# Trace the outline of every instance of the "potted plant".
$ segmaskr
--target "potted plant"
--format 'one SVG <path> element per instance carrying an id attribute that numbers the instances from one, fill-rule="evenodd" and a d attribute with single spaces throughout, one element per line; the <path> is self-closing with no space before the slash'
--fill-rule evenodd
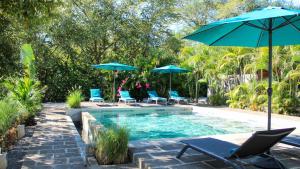
<path id="1" fill-rule="evenodd" d="M 72 89 L 72 91 L 70 91 L 68 96 L 67 97 L 67 101 L 66 101 L 69 108 L 67 112 L 67 116 L 68 114 L 72 119 L 74 121 L 81 121 L 81 102 L 84 98 L 80 89 Z"/>
<path id="2" fill-rule="evenodd" d="M 17 128 L 17 135 L 18 139 L 20 139 L 25 136 L 25 125 L 21 124 L 23 125 L 18 125 Z"/>
<path id="3" fill-rule="evenodd" d="M 2 152 L 1 147 L 0 150 L 0 169 L 6 169 L 7 167 L 7 161 L 6 157 L 7 153 Z"/>

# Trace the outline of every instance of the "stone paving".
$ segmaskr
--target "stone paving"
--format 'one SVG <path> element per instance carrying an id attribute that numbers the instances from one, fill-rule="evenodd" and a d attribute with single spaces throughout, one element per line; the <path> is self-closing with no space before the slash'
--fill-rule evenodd
<path id="1" fill-rule="evenodd" d="M 174 141 L 162 141 L 156 144 L 148 144 L 142 143 L 142 146 L 131 147 L 131 152 L 133 160 L 133 163 L 128 164 L 104 166 L 99 166 L 93 157 L 87 163 L 87 167 L 85 160 L 85 147 L 70 117 L 65 115 L 65 109 L 64 105 L 51 104 L 46 106 L 39 117 L 40 119 L 35 127 L 27 128 L 26 136 L 18 142 L 14 149 L 8 152 L 9 165 L 8 169 L 45 169 L 61 169 L 74 169 L 89 168 L 94 169 L 98 168 L 113 169 L 192 169 L 196 168 L 201 169 L 229 169 L 230 167 L 221 162 L 202 154 L 192 150 L 188 150 L 179 160 L 175 156 L 183 146 L 178 140 Z M 279 144 L 272 149 L 273 154 L 283 162 L 289 169 L 300 169 L 300 149 L 290 146 Z M 226 140 L 240 145 L 249 135 L 232 137 L 230 135 Z M 252 169 L 255 167 L 247 166 L 247 169 Z"/>
<path id="2" fill-rule="evenodd" d="M 144 147 L 137 148 L 133 149 L 133 159 L 135 163 L 139 169 L 201 169 L 230 169 L 231 167 L 225 164 L 221 161 L 216 160 L 208 156 L 195 151 L 189 148 L 186 153 L 179 159 L 176 158 L 177 153 L 179 152 L 184 145 L 177 142 L 172 144 L 160 144 Z M 287 168 L 294 169 L 300 169 L 300 149 L 290 146 L 279 144 L 273 148 L 272 152 Z M 242 139 L 239 138 L 232 142 L 240 144 Z M 246 166 L 246 169 L 252 169 L 257 168 L 252 166 Z"/>
<path id="3" fill-rule="evenodd" d="M 65 115 L 64 109 L 59 109 L 55 107 L 45 107 L 41 113 L 40 119 L 38 123 L 35 127 L 32 137 L 28 137 L 19 143 L 14 149 L 9 152 L 9 162 L 11 168 L 34 169 L 61 169 L 59 168 L 68 169 L 68 168 L 77 169 L 86 168 L 85 163 L 85 147 L 70 117 Z M 15 157 L 13 155 L 20 154 Z M 13 165 L 13 163 L 17 163 L 17 165 Z"/>

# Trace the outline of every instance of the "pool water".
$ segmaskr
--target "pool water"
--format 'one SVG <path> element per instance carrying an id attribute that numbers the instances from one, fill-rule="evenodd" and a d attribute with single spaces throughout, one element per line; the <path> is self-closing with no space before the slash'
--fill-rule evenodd
<path id="1" fill-rule="evenodd" d="M 93 111 L 89 113 L 96 118 L 97 123 L 101 124 L 106 127 L 125 126 L 130 132 L 130 140 L 149 140 L 165 138 L 191 137 L 212 135 L 225 134 L 242 133 L 251 132 L 257 129 L 251 127 L 251 125 L 244 122 L 235 121 L 217 117 L 204 116 L 200 113 L 188 112 L 170 112 L 166 111 L 162 112 L 129 112 L 131 111 L 113 112 Z"/>

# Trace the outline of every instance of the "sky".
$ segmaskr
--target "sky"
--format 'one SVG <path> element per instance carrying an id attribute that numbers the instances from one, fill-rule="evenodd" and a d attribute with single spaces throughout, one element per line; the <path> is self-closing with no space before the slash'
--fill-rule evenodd
<path id="1" fill-rule="evenodd" d="M 176 33 L 177 32 L 181 30 L 183 27 L 184 29 L 185 24 L 181 22 L 179 22 L 171 24 L 168 28 Z M 284 0 L 289 3 L 292 2 L 295 6 L 299 6 L 300 8 L 300 0 Z"/>
<path id="2" fill-rule="evenodd" d="M 300 5 L 300 0 L 290 0 L 296 5 Z"/>

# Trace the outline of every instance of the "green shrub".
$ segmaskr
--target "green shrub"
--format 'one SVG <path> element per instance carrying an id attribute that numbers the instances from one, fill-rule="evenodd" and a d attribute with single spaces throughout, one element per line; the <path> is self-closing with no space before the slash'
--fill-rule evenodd
<path id="1" fill-rule="evenodd" d="M 27 77 L 19 78 L 14 78 L 10 77 L 12 78 L 7 78 L 4 83 L 5 88 L 8 90 L 8 97 L 9 97 L 19 103 L 19 104 L 22 109 L 22 118 L 25 122 L 25 124 L 27 120 L 33 119 L 36 114 L 42 107 L 42 100 L 43 94 L 42 94 L 45 89 L 45 88 L 40 87 L 40 82 L 36 80 L 31 79 Z"/>
<path id="2" fill-rule="evenodd" d="M 128 147 L 129 133 L 127 129 L 123 127 L 119 127 L 121 128 L 112 128 L 99 132 L 98 136 L 96 140 L 96 149 L 95 153 L 98 163 L 103 164 L 117 164 L 124 163 L 127 161 L 128 157 Z"/>
<path id="3" fill-rule="evenodd" d="M 80 104 L 83 99 L 82 93 L 81 90 L 77 89 L 69 93 L 69 95 L 67 97 L 67 103 L 70 108 L 80 108 Z"/>
<path id="4" fill-rule="evenodd" d="M 226 104 L 226 100 L 225 96 L 221 95 L 223 94 L 217 93 L 208 97 L 210 98 L 208 99 L 210 104 L 214 106 L 226 105 L 224 104 Z"/>
<path id="5" fill-rule="evenodd" d="M 8 130 L 8 129 L 12 127 L 12 125 L 16 122 L 16 118 L 17 120 L 19 114 L 18 112 L 18 108 L 17 104 L 13 101 L 6 98 L 7 99 L 1 100 L 0 101 L 0 137 L 4 136 Z M 1 137 L 0 139 L 1 141 Z"/>

